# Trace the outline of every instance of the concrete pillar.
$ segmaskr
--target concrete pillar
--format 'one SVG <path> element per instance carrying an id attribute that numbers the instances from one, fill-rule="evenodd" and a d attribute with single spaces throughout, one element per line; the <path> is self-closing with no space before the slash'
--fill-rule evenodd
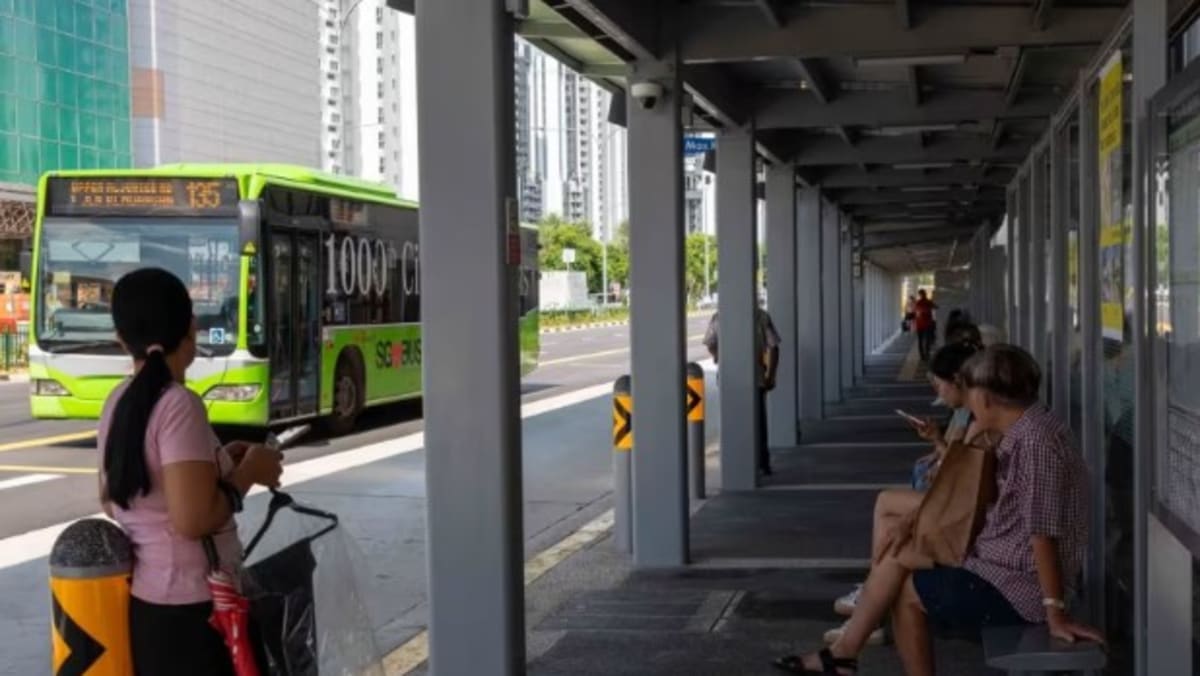
<path id="1" fill-rule="evenodd" d="M 851 268 L 852 244 L 850 234 L 851 224 L 848 216 L 842 215 L 841 220 L 839 269 L 840 273 L 839 293 L 840 297 L 840 318 L 841 388 L 842 393 L 853 386 L 854 352 L 853 287 L 853 277 Z"/>
<path id="2" fill-rule="evenodd" d="M 766 183 L 766 263 L 768 310 L 781 337 L 780 359 L 775 390 L 769 396 L 768 437 L 771 447 L 792 447 L 798 444 L 797 291 L 796 246 L 797 196 L 794 167 L 790 165 L 775 165 L 768 168 Z"/>
<path id="3" fill-rule="evenodd" d="M 841 278 L 840 269 L 840 216 L 835 206 L 823 201 L 823 211 L 821 233 L 821 278 L 820 293 L 822 308 L 820 324 L 823 332 L 823 377 L 823 402 L 836 403 L 841 400 L 840 361 L 841 346 L 840 291 Z"/>
<path id="4" fill-rule="evenodd" d="M 822 198 L 818 188 L 803 188 L 798 191 L 797 246 L 797 342 L 795 347 L 797 351 L 799 406 L 801 420 L 817 420 L 823 417 L 823 353 L 822 306 L 820 297 L 821 281 Z"/>
<path id="5" fill-rule="evenodd" d="M 665 567 L 685 565 L 688 558 L 688 490 L 686 480 L 686 425 L 684 416 L 685 346 L 683 267 L 683 187 L 681 105 L 684 95 L 677 64 L 637 64 L 637 77 L 657 81 L 664 87 L 663 98 L 649 111 L 631 98 L 628 105 L 628 179 L 629 183 L 631 282 L 631 347 L 634 449 L 633 456 L 634 490 L 633 518 L 634 562 L 637 567 Z M 723 349 L 734 334 L 723 316 L 720 339 Z"/>
<path id="6" fill-rule="evenodd" d="M 754 310 L 757 306 L 756 277 L 757 264 L 755 142 L 752 130 L 737 129 L 724 132 L 717 137 L 717 230 L 720 271 L 719 277 L 721 424 L 721 474 L 723 490 L 750 490 L 757 486 L 756 459 L 760 442 L 759 423 L 760 400 L 757 392 L 762 377 L 761 354 L 756 351 Z"/>
<path id="7" fill-rule="evenodd" d="M 422 4 L 416 19 L 419 130 L 427 152 L 421 154 L 422 197 L 420 225 L 422 302 L 441 311 L 426 313 L 422 321 L 426 466 L 430 673 L 505 675 L 525 673 L 520 398 L 517 328 L 517 261 L 506 259 L 507 241 L 519 236 L 515 189 L 513 98 L 513 23 L 501 0 L 444 0 Z"/>

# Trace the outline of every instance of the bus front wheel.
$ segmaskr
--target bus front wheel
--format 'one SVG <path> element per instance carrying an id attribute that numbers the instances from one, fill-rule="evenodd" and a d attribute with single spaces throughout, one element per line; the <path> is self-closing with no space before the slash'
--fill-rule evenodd
<path id="1" fill-rule="evenodd" d="M 338 362 L 335 372 L 333 386 L 333 410 L 329 420 L 331 431 L 336 434 L 345 434 L 353 430 L 357 418 L 363 407 L 363 378 L 353 359 L 344 355 Z"/>

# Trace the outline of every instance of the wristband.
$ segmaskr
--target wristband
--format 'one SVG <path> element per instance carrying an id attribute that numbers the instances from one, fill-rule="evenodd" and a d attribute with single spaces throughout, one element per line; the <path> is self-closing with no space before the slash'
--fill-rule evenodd
<path id="1" fill-rule="evenodd" d="M 242 512 L 244 506 L 243 497 L 238 489 L 227 481 L 223 480 L 218 480 L 218 487 L 225 496 L 229 503 L 232 512 L 235 514 Z"/>
<path id="2" fill-rule="evenodd" d="M 1042 603 L 1043 607 L 1048 608 L 1046 609 L 1052 608 L 1060 610 L 1066 610 L 1066 604 L 1062 599 L 1048 598 L 1043 598 Z"/>

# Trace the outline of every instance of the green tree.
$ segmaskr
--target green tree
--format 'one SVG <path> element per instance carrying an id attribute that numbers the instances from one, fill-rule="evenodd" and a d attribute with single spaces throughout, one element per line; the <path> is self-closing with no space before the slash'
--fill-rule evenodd
<path id="1" fill-rule="evenodd" d="M 700 232 L 687 235 L 685 242 L 685 287 L 688 297 L 693 300 L 697 300 L 708 294 L 705 288 L 705 255 L 706 241 L 708 248 L 708 257 L 709 279 L 712 289 L 716 289 L 717 275 L 717 249 L 715 237 Z"/>
<path id="2" fill-rule="evenodd" d="M 562 259 L 563 249 L 574 249 L 576 253 L 575 262 L 569 265 L 571 270 L 585 273 L 589 292 L 598 293 L 602 284 L 602 245 L 592 238 L 590 226 L 586 223 L 572 223 L 564 221 L 556 215 L 551 215 L 539 222 L 539 241 L 541 248 L 539 255 L 539 264 L 542 270 L 566 270 L 568 266 Z"/>

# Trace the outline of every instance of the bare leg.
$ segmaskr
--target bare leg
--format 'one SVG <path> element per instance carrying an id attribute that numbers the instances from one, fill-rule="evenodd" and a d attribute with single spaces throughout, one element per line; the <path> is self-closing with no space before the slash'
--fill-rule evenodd
<path id="1" fill-rule="evenodd" d="M 900 517 L 907 516 L 917 509 L 920 504 L 923 493 L 910 489 L 887 489 L 879 493 L 875 504 L 872 534 L 872 560 L 877 560 L 884 544 L 883 540 L 888 534 L 890 529 Z"/>
<path id="2" fill-rule="evenodd" d="M 900 596 L 893 607 L 892 622 L 895 644 L 905 669 L 906 676 L 934 676 L 935 672 L 932 647 L 927 617 L 919 596 L 916 591 L 910 575 L 904 584 Z"/>
<path id="3" fill-rule="evenodd" d="M 841 658 L 854 658 L 861 652 L 871 634 L 881 623 L 898 596 L 903 585 L 910 575 L 910 571 L 899 563 L 894 557 L 888 557 L 872 568 L 863 588 L 861 596 L 854 612 L 847 624 L 841 638 L 829 648 L 833 656 Z M 816 654 L 807 654 L 802 659 L 807 669 L 820 669 L 820 663 Z"/>

